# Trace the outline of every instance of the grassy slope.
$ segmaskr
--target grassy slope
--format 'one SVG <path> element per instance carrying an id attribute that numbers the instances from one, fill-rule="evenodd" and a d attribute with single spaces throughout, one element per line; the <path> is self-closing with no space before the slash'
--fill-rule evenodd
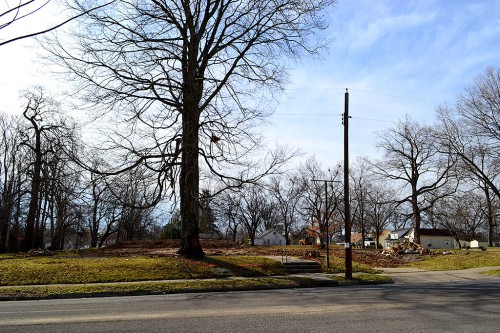
<path id="1" fill-rule="evenodd" d="M 423 261 L 415 262 L 408 265 L 410 267 L 419 268 L 429 270 L 457 270 L 491 266 L 500 266 L 500 249 L 491 248 L 486 251 L 454 251 L 453 254 L 448 255 L 430 256 L 426 257 Z"/>
<path id="2" fill-rule="evenodd" d="M 285 274 L 285 270 L 280 262 L 262 257 L 253 256 L 245 257 L 236 256 L 222 257 L 210 257 L 202 261 L 198 261 L 165 257 L 154 258 L 141 256 L 125 258 L 119 257 L 101 258 L 97 257 L 81 258 L 74 256 L 55 256 L 51 257 L 33 257 L 29 258 L 17 257 L 0 258 L 0 286 L 15 285 L 60 284 L 140 281 L 153 280 L 190 279 L 217 278 L 232 276 L 268 276 Z"/>
<path id="3" fill-rule="evenodd" d="M 303 278 L 273 278 L 272 275 L 287 275 L 281 262 L 256 255 L 250 256 L 211 256 L 201 261 L 161 257 L 132 256 L 126 257 L 80 257 L 77 253 L 66 252 L 50 257 L 24 257 L 17 255 L 0 255 L 0 287 L 0 298 L 7 299 L 69 297 L 81 295 L 88 297 L 109 294 L 125 295 L 217 290 L 241 290 L 259 288 L 278 288 L 315 286 L 315 281 Z M 431 270 L 450 270 L 489 266 L 500 266 L 500 249 L 488 249 L 488 251 L 456 251 L 451 255 L 429 256 L 423 261 L 410 264 L 410 266 Z M 386 278 L 377 274 L 355 275 L 360 284 L 387 283 Z M 330 274 L 344 271 L 342 258 L 332 258 Z M 353 262 L 354 272 L 375 273 L 371 267 Z M 220 278 L 233 277 L 254 277 L 257 276 L 271 276 L 264 279 L 227 280 Z M 126 284 L 98 284 L 107 282 L 131 282 Z M 159 280 L 189 279 L 186 281 L 160 281 Z M 500 269 L 488 273 L 500 275 Z M 208 278 L 218 278 L 215 280 L 200 280 Z M 322 265 L 326 268 L 326 263 L 323 259 Z M 343 277 L 333 277 L 341 281 Z M 84 283 L 85 285 L 70 285 Z"/>

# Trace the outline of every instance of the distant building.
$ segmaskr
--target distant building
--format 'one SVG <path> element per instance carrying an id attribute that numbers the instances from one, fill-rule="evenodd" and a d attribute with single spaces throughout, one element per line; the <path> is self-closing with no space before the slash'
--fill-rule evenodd
<path id="1" fill-rule="evenodd" d="M 384 241 L 383 246 L 384 249 L 389 249 L 398 244 L 409 240 L 404 238 L 409 232 L 412 228 L 403 228 L 405 229 L 401 229 L 395 230 L 387 234 L 387 236 Z"/>
<path id="2" fill-rule="evenodd" d="M 263 233 L 257 236 L 256 237 L 254 241 L 254 245 L 259 246 L 265 246 L 282 245 L 286 245 L 286 240 L 284 236 L 281 233 L 274 229 L 270 229 L 268 230 L 267 230 Z"/>
<path id="3" fill-rule="evenodd" d="M 423 248 L 430 249 L 451 249 L 455 248 L 455 243 L 453 235 L 446 229 L 430 229 L 420 228 L 420 242 Z M 384 249 L 388 249 L 398 244 L 405 242 L 415 242 L 415 232 L 414 228 L 406 228 L 404 229 L 396 230 L 388 234 L 388 235 L 384 242 Z"/>
<path id="4" fill-rule="evenodd" d="M 480 237 L 472 238 L 466 235 L 459 235 L 460 248 L 487 248 L 488 246 L 488 241 L 482 237 Z M 456 246 L 458 249 L 458 244 Z"/>

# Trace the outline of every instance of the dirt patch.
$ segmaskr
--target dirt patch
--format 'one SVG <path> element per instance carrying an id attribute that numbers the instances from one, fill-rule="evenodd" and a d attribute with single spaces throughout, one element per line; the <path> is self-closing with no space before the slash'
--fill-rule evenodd
<path id="1" fill-rule="evenodd" d="M 226 256 L 235 255 L 279 256 L 284 255 L 296 257 L 304 257 L 309 251 L 320 251 L 321 256 L 326 256 L 326 251 L 312 246 L 289 246 L 285 247 L 269 246 L 243 246 L 229 241 L 219 240 L 202 240 L 201 243 L 204 250 L 205 254 L 211 256 L 222 255 Z M 179 246 L 179 240 L 148 240 L 146 241 L 131 241 L 122 243 L 99 249 L 93 249 L 85 250 L 78 252 L 82 256 L 134 256 L 138 255 L 159 257 L 164 256 L 175 256 Z M 353 261 L 373 267 L 397 267 L 409 262 L 422 260 L 423 256 L 414 254 L 408 255 L 383 255 L 380 250 L 370 249 L 353 249 Z M 332 257 L 345 258 L 345 250 L 342 248 L 332 248 L 330 254 Z"/>

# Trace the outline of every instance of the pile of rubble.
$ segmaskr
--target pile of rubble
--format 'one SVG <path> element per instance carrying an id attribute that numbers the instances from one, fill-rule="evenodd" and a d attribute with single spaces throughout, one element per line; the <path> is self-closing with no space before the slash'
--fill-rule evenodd
<path id="1" fill-rule="evenodd" d="M 39 248 L 37 249 L 32 249 L 25 253 L 25 256 L 29 257 L 38 256 L 49 256 L 53 255 L 53 252 L 46 249 L 43 249 Z"/>
<path id="2" fill-rule="evenodd" d="M 430 252 L 429 250 L 423 247 L 419 244 L 412 242 L 406 242 L 396 245 L 389 249 L 382 252 L 384 253 L 381 253 L 387 255 L 396 254 L 429 254 Z"/>

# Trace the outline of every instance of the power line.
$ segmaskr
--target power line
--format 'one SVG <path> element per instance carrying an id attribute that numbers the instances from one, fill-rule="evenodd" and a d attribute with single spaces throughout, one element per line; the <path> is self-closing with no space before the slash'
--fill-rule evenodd
<path id="1" fill-rule="evenodd" d="M 340 113 L 274 113 L 273 116 L 275 115 L 280 116 L 339 116 L 342 114 Z"/>
<path id="2" fill-rule="evenodd" d="M 385 120 L 380 119 L 368 118 L 360 117 L 350 116 L 350 118 L 364 120 L 373 121 L 382 122 L 391 123 L 395 123 L 397 122 Z"/>
<path id="3" fill-rule="evenodd" d="M 429 102 L 437 103 L 441 103 L 441 101 L 439 101 L 427 99 L 415 97 L 411 97 L 398 95 L 385 93 L 371 91 L 356 89 L 349 88 L 349 89 L 360 92 L 371 94 L 386 96 L 399 98 L 413 100 Z"/>
<path id="4" fill-rule="evenodd" d="M 355 91 L 370 94 L 385 96 L 398 98 L 412 100 L 427 102 L 438 103 L 442 103 L 442 101 L 440 101 L 428 99 L 417 97 L 406 96 L 395 94 L 386 93 L 359 89 L 349 88 L 351 91 Z M 337 88 L 334 87 L 330 88 L 289 88 L 283 89 L 286 91 L 327 91 L 344 89 L 346 88 Z"/>
<path id="5" fill-rule="evenodd" d="M 341 116 L 342 114 L 341 112 L 340 114 L 334 113 L 276 113 L 271 116 Z M 355 119 L 371 121 L 382 122 L 389 123 L 393 124 L 397 122 L 393 121 L 385 120 L 382 119 L 368 118 L 363 117 L 349 116 L 351 119 Z"/>

